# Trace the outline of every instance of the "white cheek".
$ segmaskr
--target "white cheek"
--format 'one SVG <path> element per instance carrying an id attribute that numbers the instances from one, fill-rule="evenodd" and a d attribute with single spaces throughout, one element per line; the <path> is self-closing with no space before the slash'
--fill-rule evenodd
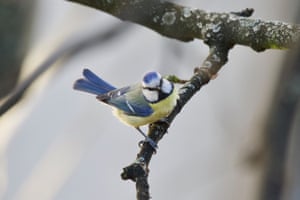
<path id="1" fill-rule="evenodd" d="M 169 94 L 172 90 L 172 83 L 171 83 L 167 80 L 163 79 L 162 88 L 161 89 L 164 93 Z"/>
<path id="2" fill-rule="evenodd" d="M 145 89 L 142 90 L 144 96 L 146 100 L 150 102 L 154 102 L 158 101 L 158 92 L 156 91 L 152 91 Z"/>

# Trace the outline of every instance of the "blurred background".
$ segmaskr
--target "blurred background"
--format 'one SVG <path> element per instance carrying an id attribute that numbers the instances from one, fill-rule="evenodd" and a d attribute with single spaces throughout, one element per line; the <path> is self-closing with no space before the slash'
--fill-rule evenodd
<path id="1" fill-rule="evenodd" d="M 67 200 L 96 199 L 135 199 L 135 184 L 119 179 L 122 168 L 133 162 L 139 149 L 137 144 L 142 139 L 137 131 L 120 123 L 111 113 L 110 108 L 99 103 L 93 96 L 72 90 L 73 81 L 81 77 L 83 68 L 89 68 L 115 86 L 122 86 L 138 82 L 146 71 L 157 70 L 164 74 L 174 74 L 185 79 L 191 77 L 194 67 L 200 65 L 208 53 L 208 47 L 198 40 L 187 43 L 169 39 L 141 26 L 121 21 L 105 13 L 77 4 L 61 0 L 26 0 L 22 1 L 0 0 L 0 101 L 1 105 L 0 130 L 0 200 Z M 268 50 L 259 54 L 247 47 L 237 46 L 230 52 L 229 61 L 219 73 L 218 77 L 200 90 L 177 117 L 166 135 L 159 144 L 159 150 L 150 163 L 150 192 L 153 199 L 220 200 L 300 200 L 300 161 L 299 156 L 300 108 L 299 104 L 300 86 L 299 51 Z M 176 2 L 190 7 L 219 12 L 239 11 L 245 8 L 255 8 L 254 18 L 299 23 L 299 14 L 300 2 L 296 0 L 261 0 L 244 1 L 190 0 Z M 6 112 L 5 108 L 22 98 L 19 102 Z"/>

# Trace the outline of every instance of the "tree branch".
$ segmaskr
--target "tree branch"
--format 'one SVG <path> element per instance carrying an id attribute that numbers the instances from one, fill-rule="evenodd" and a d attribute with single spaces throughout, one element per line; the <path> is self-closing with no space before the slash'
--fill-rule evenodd
<path id="1" fill-rule="evenodd" d="M 227 61 L 229 50 L 236 44 L 248 46 L 257 51 L 262 51 L 266 49 L 282 49 L 289 48 L 300 40 L 300 26 L 298 25 L 275 21 L 265 21 L 257 19 L 249 19 L 254 10 L 246 9 L 240 12 L 224 13 L 207 12 L 199 9 L 193 9 L 169 2 L 160 0 L 125 0 L 121 1 L 111 0 L 68 0 L 95 8 L 110 14 L 122 20 L 127 20 L 147 27 L 165 36 L 183 41 L 190 41 L 194 39 L 202 39 L 209 46 L 210 51 L 208 56 L 200 67 L 194 70 L 194 74 L 190 80 L 179 89 L 179 98 L 176 106 L 172 112 L 167 118 L 149 125 L 149 129 L 148 134 L 151 139 L 158 143 L 167 131 L 173 120 L 192 96 L 213 78 Z M 150 199 L 148 179 L 149 172 L 148 165 L 155 151 L 148 143 L 144 143 L 141 148 L 134 163 L 124 168 L 121 175 L 122 179 L 136 181 L 137 195 L 137 200 L 143 200 Z"/>
<path id="2" fill-rule="evenodd" d="M 236 44 L 248 46 L 257 51 L 262 51 L 266 49 L 281 49 L 288 48 L 299 40 L 300 36 L 300 26 L 293 24 L 276 21 L 265 21 L 258 19 L 252 19 L 246 18 L 253 13 L 246 10 L 240 12 L 224 13 L 208 12 L 198 9 L 193 9 L 170 2 L 158 0 L 125 0 L 121 1 L 109 0 L 67 0 L 89 6 L 96 9 L 103 11 L 123 20 L 131 21 L 149 28 L 165 36 L 183 41 L 190 41 L 194 39 L 201 39 L 208 44 L 217 43 L 228 44 L 225 46 L 232 46 Z"/>
<path id="3" fill-rule="evenodd" d="M 176 106 L 170 115 L 166 118 L 162 120 L 149 125 L 148 136 L 157 143 L 159 142 L 167 132 L 167 130 L 178 113 L 179 114 L 182 108 L 191 98 L 194 94 L 200 90 L 203 85 L 207 84 L 210 80 L 219 70 L 227 61 L 228 49 L 226 49 L 215 47 L 211 47 L 209 55 L 203 63 L 201 67 L 194 70 L 195 74 L 189 81 L 180 88 L 179 93 L 179 98 Z M 121 176 L 124 181 L 129 179 L 136 182 L 136 187 L 140 189 L 137 191 L 137 199 L 140 200 L 150 199 L 149 192 L 149 186 L 147 182 L 148 173 L 149 171 L 148 166 L 152 157 L 155 152 L 153 148 L 148 143 L 144 143 L 140 151 L 137 156 L 136 161 L 132 164 L 124 168 Z M 139 193 L 147 195 L 140 198 Z"/>

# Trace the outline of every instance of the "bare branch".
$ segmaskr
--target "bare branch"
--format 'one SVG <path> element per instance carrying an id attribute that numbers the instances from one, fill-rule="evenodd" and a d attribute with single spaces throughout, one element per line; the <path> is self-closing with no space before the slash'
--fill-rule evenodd
<path id="1" fill-rule="evenodd" d="M 148 136 L 153 140 L 158 143 L 160 139 L 164 136 L 175 117 L 179 114 L 182 108 L 190 99 L 194 94 L 200 90 L 202 86 L 208 83 L 209 81 L 219 70 L 227 61 L 228 50 L 220 49 L 216 47 L 212 47 L 209 55 L 200 68 L 195 68 L 195 73 L 193 77 L 185 84 L 180 88 L 179 94 L 179 98 L 176 106 L 171 114 L 166 118 L 160 121 L 150 124 L 149 129 Z M 137 188 L 143 188 L 143 191 L 147 190 L 147 194 L 149 194 L 148 187 L 146 188 L 138 184 L 147 182 L 148 172 L 149 172 L 148 167 L 153 154 L 155 153 L 154 149 L 147 143 L 144 143 L 141 149 L 136 158 L 136 162 L 124 168 L 121 175 L 122 179 L 126 180 L 130 179 L 136 182 Z M 140 182 L 136 181 L 138 180 L 143 180 Z"/>
<path id="2" fill-rule="evenodd" d="M 190 41 L 194 39 L 201 39 L 209 45 L 213 43 L 226 44 L 226 46 L 232 46 L 236 44 L 248 46 L 257 51 L 262 51 L 266 49 L 281 49 L 288 48 L 299 40 L 300 36 L 300 26 L 298 25 L 276 21 L 265 21 L 258 19 L 253 19 L 245 18 L 252 14 L 251 9 L 245 10 L 240 12 L 226 13 L 207 12 L 199 9 L 193 9 L 169 2 L 158 0 L 125 0 L 121 1 L 109 0 L 68 0 L 78 3 L 86 5 L 110 14 L 123 20 L 131 21 L 149 28 L 165 36 L 183 41 Z"/>
<path id="3" fill-rule="evenodd" d="M 194 39 L 201 39 L 209 46 L 210 50 L 209 54 L 201 66 L 195 69 L 193 77 L 180 88 L 177 104 L 173 111 L 167 118 L 149 125 L 149 130 L 148 134 L 151 139 L 158 143 L 167 131 L 173 120 L 193 95 L 197 92 L 215 76 L 221 68 L 227 62 L 229 50 L 236 44 L 248 46 L 257 51 L 262 51 L 266 49 L 284 49 L 289 48 L 295 44 L 300 40 L 300 25 L 274 21 L 266 21 L 258 19 L 249 19 L 253 12 L 253 9 L 246 9 L 239 12 L 224 13 L 208 12 L 198 9 L 193 9 L 169 2 L 160 0 L 126 0 L 122 1 L 108 0 L 68 0 L 95 8 L 110 14 L 122 20 L 127 20 L 147 27 L 165 36 L 183 41 L 190 41 Z M 148 143 L 144 143 L 134 163 L 124 168 L 121 175 L 122 179 L 136 181 L 137 195 L 137 199 L 150 199 L 149 191 L 148 176 L 149 172 L 148 165 L 155 151 Z"/>

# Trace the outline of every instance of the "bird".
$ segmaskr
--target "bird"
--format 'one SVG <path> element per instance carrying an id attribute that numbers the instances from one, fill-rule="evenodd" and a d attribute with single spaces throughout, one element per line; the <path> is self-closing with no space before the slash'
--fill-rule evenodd
<path id="1" fill-rule="evenodd" d="M 141 126 L 153 123 L 153 122 L 161 120 L 169 115 L 177 104 L 177 100 L 179 96 L 176 88 L 172 82 L 162 77 L 157 71 L 148 72 L 144 75 L 141 82 L 131 85 L 119 88 L 115 87 L 98 76 L 89 69 L 83 69 L 83 78 L 76 80 L 73 86 L 74 89 L 96 95 L 96 97 L 99 101 L 112 107 L 113 113 L 120 121 L 129 126 L 133 127 L 140 132 L 148 143 L 155 149 L 157 148 L 157 144 L 140 129 Z"/>

